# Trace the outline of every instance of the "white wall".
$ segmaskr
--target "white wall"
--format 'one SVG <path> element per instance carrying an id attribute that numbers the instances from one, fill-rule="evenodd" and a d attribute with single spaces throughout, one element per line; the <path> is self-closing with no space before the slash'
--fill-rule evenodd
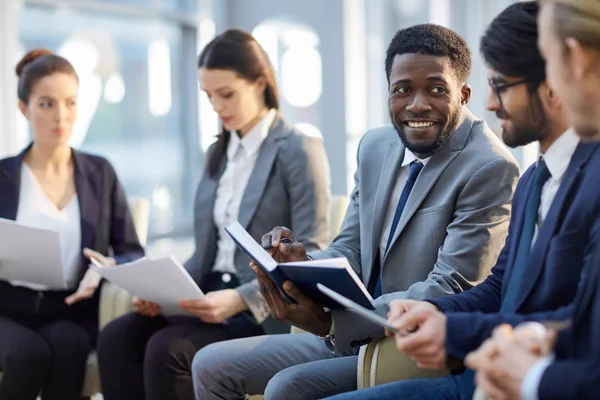
<path id="1" fill-rule="evenodd" d="M 17 150 L 16 120 L 17 98 L 16 90 L 17 80 L 15 73 L 15 69 L 18 38 L 18 12 L 19 2 L 16 0 L 4 0 L 0 2 L 0 83 L 2 81 L 0 93 L 0 158 L 10 154 L 14 154 Z"/>

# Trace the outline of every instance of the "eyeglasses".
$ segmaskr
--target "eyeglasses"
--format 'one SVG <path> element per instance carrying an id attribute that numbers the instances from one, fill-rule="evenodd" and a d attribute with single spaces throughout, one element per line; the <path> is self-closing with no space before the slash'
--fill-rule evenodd
<path id="1" fill-rule="evenodd" d="M 492 79 L 488 79 L 488 83 L 490 87 L 494 92 L 497 100 L 501 107 L 503 107 L 502 102 L 502 98 L 501 94 L 510 88 L 519 85 L 526 83 L 527 81 L 526 79 L 522 79 L 514 82 L 506 83 L 499 83 Z"/>

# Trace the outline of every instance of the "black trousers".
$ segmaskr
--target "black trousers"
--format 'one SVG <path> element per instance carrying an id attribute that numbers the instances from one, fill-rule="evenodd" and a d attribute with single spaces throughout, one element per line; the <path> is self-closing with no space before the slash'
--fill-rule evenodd
<path id="1" fill-rule="evenodd" d="M 223 324 L 208 324 L 193 316 L 180 316 L 148 318 L 135 313 L 131 313 L 113 321 L 102 330 L 98 338 L 97 350 L 103 395 L 105 400 L 193 400 L 194 396 L 191 372 L 192 363 L 195 353 L 206 345 L 219 341 L 265 334 L 262 328 L 243 315 L 234 316 Z M 213 274 L 203 289 L 206 292 L 236 287 L 238 283 L 235 277 L 229 282 L 222 282 L 220 274 Z"/>
<path id="2" fill-rule="evenodd" d="M 42 400 L 80 400 L 88 354 L 92 349 L 97 327 L 97 314 L 87 303 L 92 302 L 97 310 L 97 302 L 91 300 L 71 306 L 64 305 L 64 298 L 72 292 L 37 292 L 26 288 L 14 287 L 5 282 L 0 282 L 0 370 L 4 373 L 0 379 L 0 400 L 35 400 L 41 391 Z"/>

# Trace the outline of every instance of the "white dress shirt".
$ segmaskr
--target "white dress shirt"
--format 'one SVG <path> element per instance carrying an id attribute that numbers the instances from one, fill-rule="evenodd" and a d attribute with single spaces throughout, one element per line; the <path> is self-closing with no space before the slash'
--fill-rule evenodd
<path id="1" fill-rule="evenodd" d="M 225 272 L 235 274 L 234 258 L 236 246 L 234 242 L 223 228 L 237 221 L 241 201 L 258 156 L 260 148 L 267 135 L 276 115 L 276 110 L 272 109 L 241 139 L 236 132 L 232 131 L 227 150 L 227 164 L 224 172 L 220 179 L 213 214 L 214 221 L 218 231 L 217 253 L 214 266 L 212 270 L 216 272 Z"/>
<path id="2" fill-rule="evenodd" d="M 542 188 L 540 203 L 538 210 L 538 217 L 532 242 L 532 246 L 537 237 L 538 231 L 550 208 L 553 200 L 559 188 L 572 156 L 579 142 L 579 138 L 573 129 L 569 129 L 552 144 L 542 156 L 551 175 L 551 176 Z"/>
<path id="3" fill-rule="evenodd" d="M 418 159 L 416 155 L 409 150 L 405 149 L 404 157 L 388 204 L 388 208 L 385 217 L 379 244 L 379 249 L 380 265 L 382 265 L 392 224 L 398 203 L 405 185 L 408 179 L 410 170 L 410 164 L 414 161 L 420 162 L 425 166 L 430 158 L 422 159 Z"/>
<path id="4" fill-rule="evenodd" d="M 52 230 L 59 233 L 61 250 L 61 257 L 65 275 L 67 287 L 71 289 L 77 287 L 81 255 L 81 225 L 79 205 L 77 193 L 75 193 L 69 202 L 62 210 L 58 209 L 54 203 L 50 201 L 28 165 L 23 161 L 20 175 L 21 179 L 18 210 L 16 220 L 19 224 L 35 228 Z M 9 282 L 15 286 L 21 286 L 40 291 L 54 289 L 37 283 L 13 280 Z"/>
<path id="5" fill-rule="evenodd" d="M 542 188 L 540 204 L 538 211 L 538 222 L 535 230 L 533 244 L 538 231 L 549 210 L 573 155 L 579 142 L 579 138 L 573 130 L 569 129 L 554 142 L 542 156 L 551 175 L 551 176 Z M 538 388 L 543 374 L 546 369 L 553 361 L 553 357 L 551 356 L 537 361 L 529 370 L 523 380 L 520 391 L 522 400 L 538 400 Z"/>

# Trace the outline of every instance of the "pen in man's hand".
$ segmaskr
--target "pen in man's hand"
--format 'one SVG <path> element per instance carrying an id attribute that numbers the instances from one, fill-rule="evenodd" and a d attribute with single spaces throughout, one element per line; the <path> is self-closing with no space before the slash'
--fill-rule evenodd
<path id="1" fill-rule="evenodd" d="M 279 241 L 279 243 L 288 244 L 292 243 L 292 240 L 289 238 L 281 238 Z M 262 245 L 263 249 L 268 250 L 274 249 L 273 248 L 272 243 L 267 243 L 269 244 Z"/>

